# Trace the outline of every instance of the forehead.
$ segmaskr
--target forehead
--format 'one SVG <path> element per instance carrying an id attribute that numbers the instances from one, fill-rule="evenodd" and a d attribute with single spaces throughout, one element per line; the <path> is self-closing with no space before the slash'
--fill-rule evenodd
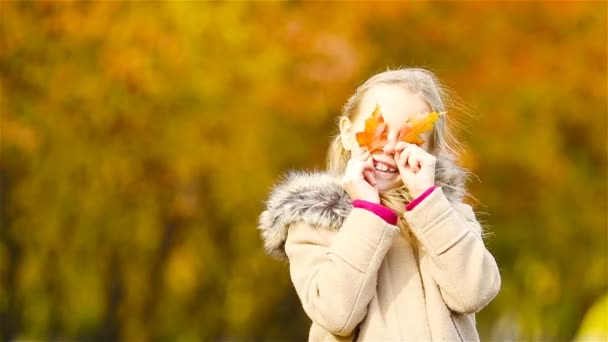
<path id="1" fill-rule="evenodd" d="M 375 110 L 376 103 L 380 105 L 383 117 L 391 129 L 400 129 L 407 119 L 412 116 L 418 114 L 426 113 L 432 110 L 425 100 L 422 94 L 410 92 L 404 85 L 394 85 L 380 84 L 374 86 L 365 93 L 361 101 L 355 121 L 355 125 L 363 125 L 364 120 Z"/>

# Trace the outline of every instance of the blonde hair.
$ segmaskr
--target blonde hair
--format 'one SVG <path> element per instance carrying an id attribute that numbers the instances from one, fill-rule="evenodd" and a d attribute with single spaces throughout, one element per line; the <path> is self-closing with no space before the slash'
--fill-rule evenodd
<path id="1" fill-rule="evenodd" d="M 375 75 L 359 86 L 343 107 L 340 120 L 343 116 L 353 121 L 359 109 L 360 102 L 367 91 L 376 85 L 383 84 L 404 86 L 407 90 L 415 94 L 421 94 L 432 110 L 438 112 L 446 111 L 445 101 L 448 93 L 432 72 L 421 68 L 402 68 L 394 70 L 388 70 Z M 430 153 L 437 157 L 436 170 L 436 184 L 441 187 L 450 202 L 461 201 L 466 194 L 464 184 L 468 173 L 456 163 L 458 152 L 461 147 L 447 125 L 448 114 L 439 116 L 439 120 L 435 123 L 430 143 Z M 380 192 L 381 203 L 396 212 L 399 217 L 398 224 L 403 235 L 416 245 L 416 241 L 403 218 L 405 203 L 412 200 L 407 188 L 404 185 L 398 188 Z M 327 167 L 330 172 L 342 175 L 350 158 L 350 152 L 343 148 L 340 132 L 334 136 L 329 148 L 327 158 Z"/>

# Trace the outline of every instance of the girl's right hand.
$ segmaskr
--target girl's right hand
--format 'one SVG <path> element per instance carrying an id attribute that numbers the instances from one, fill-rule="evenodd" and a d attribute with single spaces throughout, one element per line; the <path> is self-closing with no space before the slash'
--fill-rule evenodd
<path id="1" fill-rule="evenodd" d="M 379 195 L 374 175 L 374 171 L 373 160 L 369 152 L 366 152 L 359 156 L 352 157 L 349 161 L 346 168 L 344 176 L 341 181 L 341 185 L 350 196 L 352 200 L 363 200 L 375 203 L 380 203 Z"/>

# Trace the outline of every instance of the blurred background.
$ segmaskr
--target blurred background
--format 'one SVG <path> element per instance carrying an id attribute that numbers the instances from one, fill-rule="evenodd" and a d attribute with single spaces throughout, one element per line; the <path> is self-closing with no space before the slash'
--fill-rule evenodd
<path id="1" fill-rule="evenodd" d="M 358 85 L 377 72 L 403 65 L 432 69 L 454 95 L 449 115 L 461 125 L 462 163 L 477 176 L 468 184 L 475 199 L 470 199 L 491 233 L 486 242 L 501 268 L 503 287 L 498 297 L 476 317 L 482 340 L 599 340 L 608 335 L 607 258 L 607 2 L 462 2 L 254 3 L 242 2 L 4 1 L 0 3 L 0 339 L 280 341 L 305 341 L 310 324 L 290 283 L 287 265 L 264 255 L 256 224 L 271 186 L 289 169 L 321 169 L 340 108 Z"/>

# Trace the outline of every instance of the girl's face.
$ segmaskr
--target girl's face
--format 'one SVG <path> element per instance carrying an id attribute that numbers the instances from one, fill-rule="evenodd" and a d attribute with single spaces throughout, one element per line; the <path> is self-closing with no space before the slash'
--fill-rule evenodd
<path id="1" fill-rule="evenodd" d="M 398 140 L 399 135 L 407 119 L 416 115 L 431 112 L 431 108 L 426 102 L 421 94 L 414 94 L 401 85 L 395 85 L 379 84 L 368 90 L 364 95 L 359 105 L 359 111 L 355 114 L 352 122 L 344 118 L 340 123 L 340 127 L 344 148 L 351 151 L 351 157 L 365 152 L 359 147 L 355 137 L 356 132 L 364 131 L 364 122 L 374 110 L 377 102 L 380 107 L 384 120 L 388 125 L 388 142 L 381 151 L 375 151 L 372 155 L 375 171 L 375 178 L 379 192 L 399 187 L 403 184 L 394 159 L 394 148 Z M 421 147 L 428 152 L 431 134 L 429 130 L 420 136 L 426 141 Z M 384 164 L 390 171 L 382 171 L 378 168 L 387 169 L 379 164 Z"/>

